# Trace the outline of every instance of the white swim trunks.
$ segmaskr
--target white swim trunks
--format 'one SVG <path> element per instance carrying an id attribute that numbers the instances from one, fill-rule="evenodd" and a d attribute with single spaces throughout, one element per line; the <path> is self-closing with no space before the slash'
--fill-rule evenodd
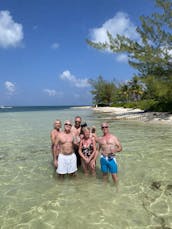
<path id="1" fill-rule="evenodd" d="M 56 172 L 59 174 L 69 174 L 73 173 L 77 171 L 77 162 L 75 153 L 73 153 L 69 155 L 65 155 L 60 153 L 58 157 L 58 166 Z"/>

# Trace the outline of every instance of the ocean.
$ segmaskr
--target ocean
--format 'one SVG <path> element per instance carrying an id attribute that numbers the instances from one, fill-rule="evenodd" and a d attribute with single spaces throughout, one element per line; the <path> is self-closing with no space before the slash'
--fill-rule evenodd
<path id="1" fill-rule="evenodd" d="M 24 112 L 31 111 L 29 112 L 34 111 L 49 111 L 53 110 L 51 111 L 55 110 L 58 111 L 56 110 L 67 109 L 72 107 L 74 106 L 0 106 L 0 113 L 5 112 Z"/>
<path id="2" fill-rule="evenodd" d="M 111 115 L 97 113 L 88 107 L 80 107 L 67 106 L 63 107 L 16 107 L 0 109 L 0 203 L 0 229 L 20 228 L 25 229 L 49 229 L 53 228 L 64 229 L 111 229 L 172 228 L 172 146 L 172 127 L 167 125 L 134 121 L 121 121 L 113 119 Z M 93 177 L 89 176 L 85 177 L 81 169 L 77 173 L 76 179 L 71 179 L 67 176 L 63 181 L 59 180 L 57 175 L 54 170 L 52 163 L 52 156 L 50 146 L 50 132 L 53 127 L 53 123 L 55 119 L 60 119 L 63 124 L 66 119 L 74 120 L 75 115 L 80 115 L 85 122 L 90 126 L 95 125 L 97 130 L 97 135 L 102 135 L 100 126 L 103 121 L 109 122 L 111 132 L 119 138 L 123 147 L 123 151 L 117 155 L 119 184 L 117 189 L 113 184 L 111 177 L 107 183 L 103 183 L 100 169 L 99 158 L 97 161 L 96 168 L 97 176 Z"/>

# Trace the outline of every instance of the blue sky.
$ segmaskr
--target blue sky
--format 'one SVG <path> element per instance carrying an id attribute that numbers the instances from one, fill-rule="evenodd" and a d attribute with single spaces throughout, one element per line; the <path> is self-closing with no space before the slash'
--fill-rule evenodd
<path id="1" fill-rule="evenodd" d="M 133 39 L 139 39 L 138 35 L 135 31 L 135 27 L 140 23 L 139 16 L 144 15 L 149 15 L 154 11 L 154 0 L 50 0 L 0 0 L 0 105 L 20 106 L 25 105 L 88 105 L 92 104 L 92 96 L 90 93 L 90 86 L 87 79 L 96 79 L 100 74 L 105 79 L 109 81 L 116 79 L 117 82 L 123 82 L 130 79 L 135 71 L 129 66 L 125 55 L 116 55 L 106 51 L 99 51 L 87 45 L 86 40 L 87 38 L 94 41 L 104 41 L 107 39 L 106 34 L 107 29 L 115 36 L 116 33 L 123 34 Z"/>

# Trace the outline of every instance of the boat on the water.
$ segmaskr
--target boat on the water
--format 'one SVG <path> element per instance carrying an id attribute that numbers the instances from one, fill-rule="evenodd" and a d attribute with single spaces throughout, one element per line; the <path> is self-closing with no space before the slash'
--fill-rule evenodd
<path id="1" fill-rule="evenodd" d="M 13 107 L 11 106 L 6 106 L 2 105 L 1 104 L 0 109 L 9 109 Z"/>

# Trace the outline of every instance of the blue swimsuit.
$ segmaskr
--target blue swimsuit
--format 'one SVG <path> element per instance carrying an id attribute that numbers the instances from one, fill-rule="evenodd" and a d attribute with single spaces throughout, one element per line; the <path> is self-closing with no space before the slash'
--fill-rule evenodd
<path id="1" fill-rule="evenodd" d="M 118 171 L 118 169 L 116 159 L 114 156 L 107 156 L 101 155 L 100 160 L 101 167 L 101 171 L 104 173 L 106 173 L 110 172 L 111 174 L 119 172 Z"/>

